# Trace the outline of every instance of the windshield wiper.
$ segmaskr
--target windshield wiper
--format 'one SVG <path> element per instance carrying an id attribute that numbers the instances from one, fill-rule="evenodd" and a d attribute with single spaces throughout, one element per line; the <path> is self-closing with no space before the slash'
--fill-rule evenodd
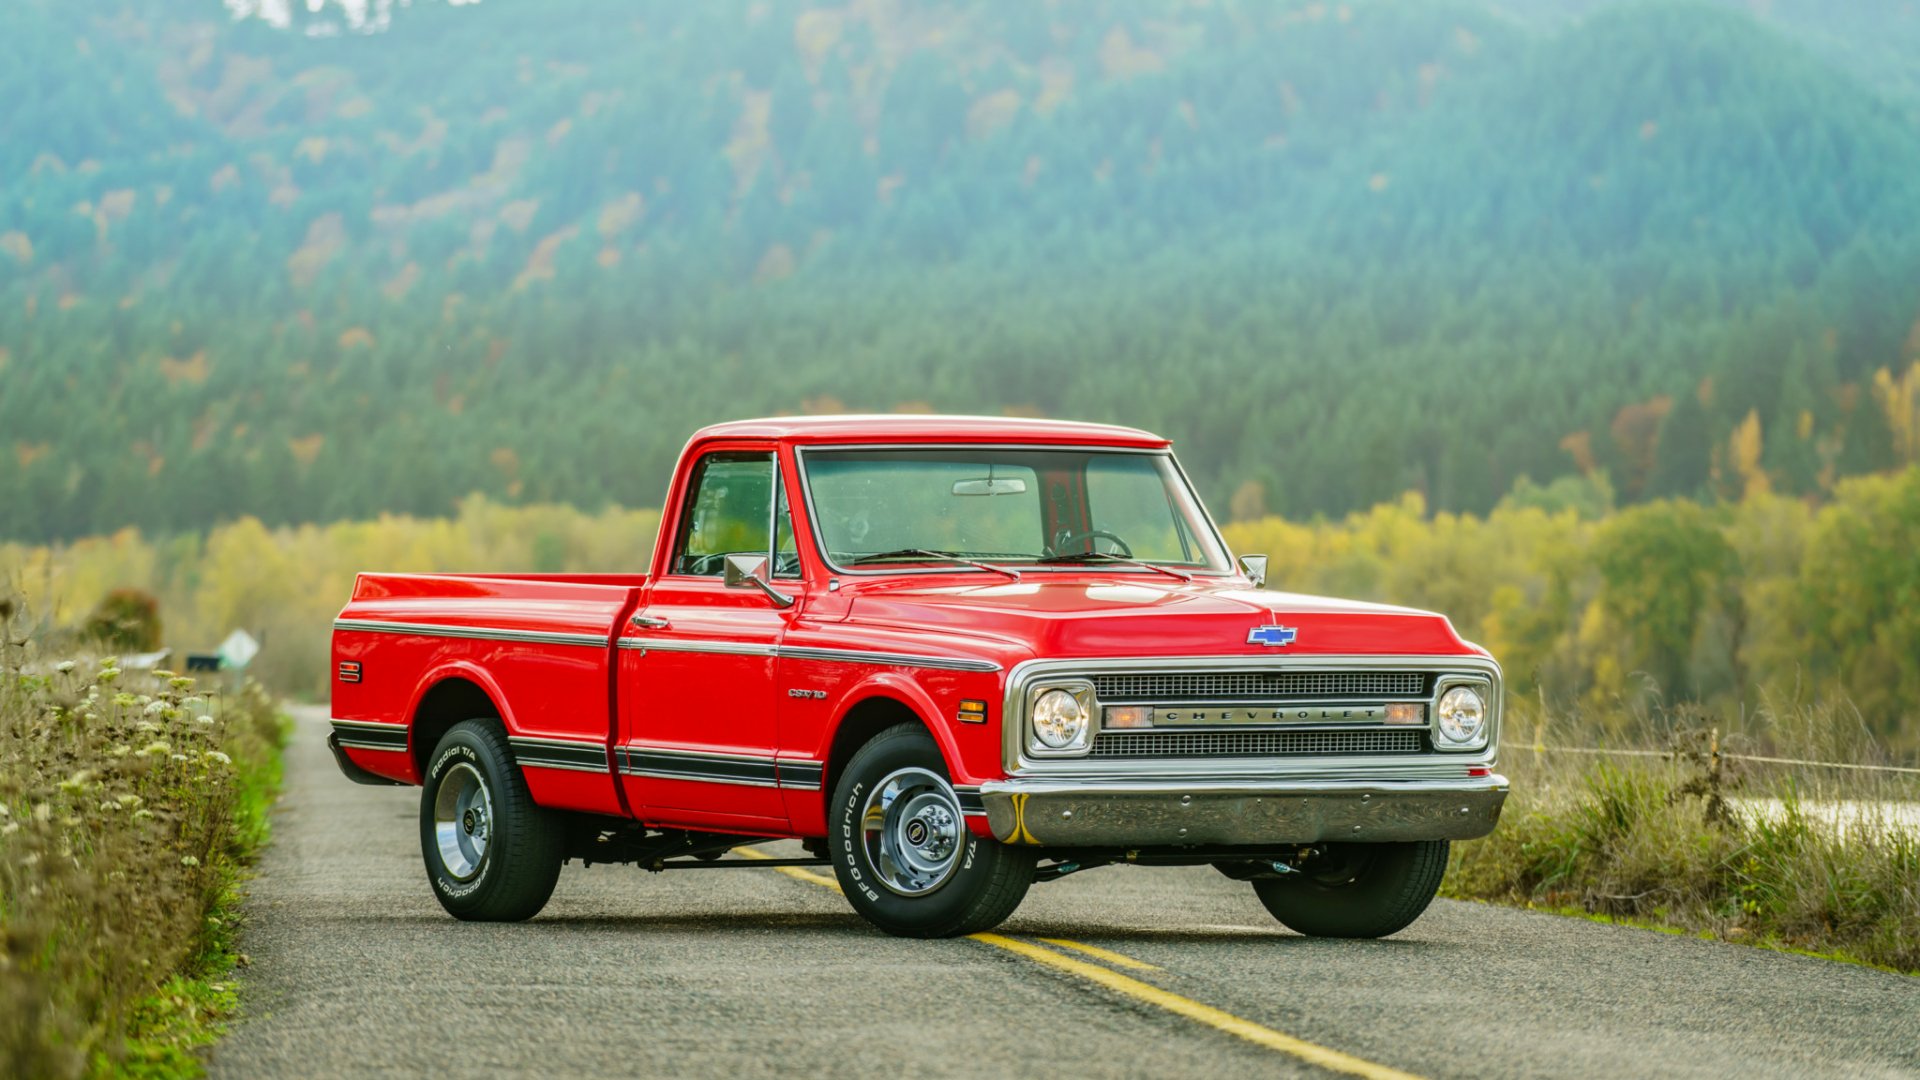
<path id="1" fill-rule="evenodd" d="M 908 558 L 916 558 L 956 563 L 1006 575 L 1016 581 L 1022 580 L 1019 572 L 1011 568 L 979 561 L 958 553 L 918 548 L 904 548 L 861 556 L 850 561 L 847 565 L 852 566 L 884 561 Z"/>
<path id="2" fill-rule="evenodd" d="M 1040 558 L 1035 562 L 1042 565 L 1071 563 L 1091 560 L 1106 561 L 1141 567 L 1188 582 L 1193 580 L 1193 574 L 1148 562 L 1104 552 L 1088 551 L 1084 552 L 1051 555 Z"/>

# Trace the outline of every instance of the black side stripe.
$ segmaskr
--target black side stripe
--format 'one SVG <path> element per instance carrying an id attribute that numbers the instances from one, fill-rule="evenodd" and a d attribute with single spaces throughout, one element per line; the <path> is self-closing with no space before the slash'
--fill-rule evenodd
<path id="1" fill-rule="evenodd" d="M 330 721 L 340 746 L 353 748 L 391 751 L 406 751 L 408 744 L 408 730 L 405 726 L 341 720 Z"/>
<path id="2" fill-rule="evenodd" d="M 782 788 L 802 790 L 817 790 L 821 788 L 823 780 L 824 764 L 816 762 L 778 761 L 776 767 L 779 784 Z"/>
<path id="3" fill-rule="evenodd" d="M 609 765 L 605 747 L 599 743 L 527 737 L 514 737 L 509 740 L 516 759 L 521 765 L 581 771 L 608 772 Z"/>
<path id="4" fill-rule="evenodd" d="M 667 779 L 780 788 L 790 790 L 819 790 L 825 765 L 816 761 L 779 759 L 741 755 L 713 755 L 645 747 L 622 747 L 615 752 L 620 769 L 624 774 Z"/>
<path id="5" fill-rule="evenodd" d="M 628 748 L 620 751 L 622 771 L 630 775 L 754 786 L 778 787 L 778 777 L 772 759 L 721 758 L 678 753 L 647 748 Z"/>

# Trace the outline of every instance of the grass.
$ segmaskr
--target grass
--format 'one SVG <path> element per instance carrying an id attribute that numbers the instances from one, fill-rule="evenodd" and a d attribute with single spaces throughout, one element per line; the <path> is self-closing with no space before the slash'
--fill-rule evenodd
<path id="1" fill-rule="evenodd" d="M 1503 765 L 1514 786 L 1500 827 L 1487 839 L 1456 845 L 1446 894 L 1675 931 L 1920 974 L 1920 831 L 1907 809 L 1920 804 L 1920 784 L 1899 775 L 1801 767 L 1747 766 L 1716 752 L 1719 740 L 1691 731 L 1670 742 L 1668 756 L 1620 758 L 1511 751 Z M 1858 742 L 1838 746 L 1834 736 L 1849 731 L 1847 720 L 1829 710 L 1798 710 L 1784 716 L 1762 714 L 1759 733 L 1772 756 L 1832 761 L 1871 757 Z M 1828 809 L 1841 805 L 1857 808 L 1838 823 Z"/>
<path id="2" fill-rule="evenodd" d="M 236 962 L 237 884 L 266 837 L 268 807 L 277 788 L 284 723 L 272 698 L 251 684 L 219 694 L 171 673 L 122 671 L 112 658 L 44 657 L 19 633 L 15 610 L 0 597 L 0 1075 L 45 1077 L 198 1075 L 195 1050 L 213 1039 L 236 1005 L 227 974 Z"/>
<path id="3" fill-rule="evenodd" d="M 205 1072 L 196 1053 L 219 1038 L 239 1012 L 239 999 L 233 975 L 248 959 L 238 949 L 244 867 L 250 865 L 270 840 L 270 812 L 282 780 L 282 760 L 277 752 L 261 758 L 240 760 L 235 783 L 239 794 L 234 816 L 234 858 L 223 866 L 227 875 L 207 916 L 205 933 L 200 952 L 156 991 L 134 1006 L 120 1061 L 98 1060 L 94 1071 L 106 1073 L 115 1064 L 120 1075 L 147 1078 L 198 1077 Z"/>

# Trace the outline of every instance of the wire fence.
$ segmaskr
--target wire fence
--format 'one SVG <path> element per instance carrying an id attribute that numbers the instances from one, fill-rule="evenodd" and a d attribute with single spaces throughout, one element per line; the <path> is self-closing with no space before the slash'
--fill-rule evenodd
<path id="1" fill-rule="evenodd" d="M 1920 768 L 1911 767 L 1818 761 L 1726 752 L 1715 749 L 1698 755 L 1724 760 L 1851 771 L 1874 772 L 1920 776 Z M 1689 751 L 1643 750 L 1579 747 L 1551 747 L 1540 744 L 1501 743 L 1501 750 L 1517 752 L 1531 752 L 1537 755 L 1558 753 L 1602 756 L 1672 758 L 1687 756 Z"/>

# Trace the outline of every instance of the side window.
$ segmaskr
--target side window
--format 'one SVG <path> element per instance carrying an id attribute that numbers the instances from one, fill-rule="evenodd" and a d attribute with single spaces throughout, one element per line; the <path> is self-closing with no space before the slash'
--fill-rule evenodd
<path id="1" fill-rule="evenodd" d="M 770 549 L 774 468 L 772 454 L 760 452 L 722 452 L 706 454 L 696 463 L 671 562 L 671 573 L 719 577 L 723 572 L 725 555 L 740 553 L 766 554 Z"/>

